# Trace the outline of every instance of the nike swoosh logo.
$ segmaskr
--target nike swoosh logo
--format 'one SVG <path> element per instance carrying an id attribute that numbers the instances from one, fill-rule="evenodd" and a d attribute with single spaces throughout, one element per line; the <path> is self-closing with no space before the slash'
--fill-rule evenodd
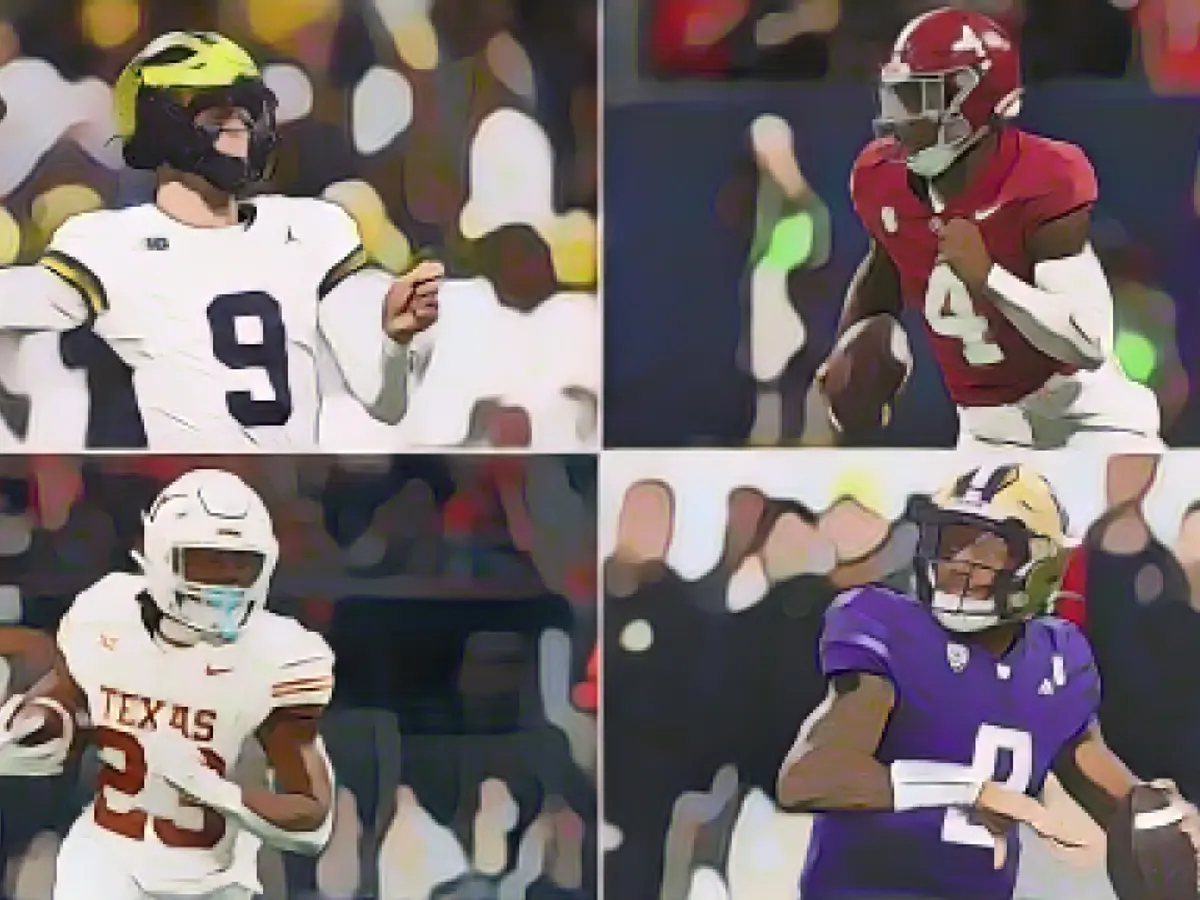
<path id="1" fill-rule="evenodd" d="M 222 668 L 210 666 L 206 666 L 206 675 L 213 676 L 232 672 L 232 669 L 228 668 Z"/>
<path id="2" fill-rule="evenodd" d="M 976 221 L 983 221 L 989 218 L 1002 208 L 1003 204 L 997 204 L 997 205 L 978 211 L 975 213 L 974 217 Z"/>

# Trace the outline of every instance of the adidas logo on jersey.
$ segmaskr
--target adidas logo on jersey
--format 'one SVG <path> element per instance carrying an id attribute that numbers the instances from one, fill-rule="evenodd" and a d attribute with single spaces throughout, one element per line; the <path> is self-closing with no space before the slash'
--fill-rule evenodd
<path id="1" fill-rule="evenodd" d="M 1038 689 L 1038 694 L 1042 696 L 1049 696 L 1054 694 L 1054 687 L 1049 678 L 1043 679 Z"/>

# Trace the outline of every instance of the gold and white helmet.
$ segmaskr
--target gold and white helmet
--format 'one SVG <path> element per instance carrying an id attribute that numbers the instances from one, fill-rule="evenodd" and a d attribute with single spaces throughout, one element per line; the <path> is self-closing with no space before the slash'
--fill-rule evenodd
<path id="1" fill-rule="evenodd" d="M 165 617 L 201 637 L 233 640 L 254 612 L 263 607 L 280 552 L 269 512 L 258 494 L 237 476 L 223 470 L 199 469 L 186 473 L 164 489 L 144 516 L 144 550 L 133 554 L 148 582 L 149 595 Z"/>
<path id="2" fill-rule="evenodd" d="M 948 630 L 962 633 L 977 632 L 1001 623 L 1021 621 L 1050 611 L 1060 587 L 1073 545 L 1067 535 L 1068 519 L 1051 486 L 1042 476 L 1024 464 L 1004 464 L 978 467 L 957 477 L 930 498 L 914 500 L 908 515 L 920 530 L 914 561 L 918 598 L 930 606 L 936 619 Z M 1002 551 L 993 565 L 972 560 L 970 549 L 986 539 Z M 970 586 L 981 568 L 989 569 L 990 586 L 981 597 Z M 948 590 L 942 567 L 952 567 L 960 575 L 961 589 Z"/>

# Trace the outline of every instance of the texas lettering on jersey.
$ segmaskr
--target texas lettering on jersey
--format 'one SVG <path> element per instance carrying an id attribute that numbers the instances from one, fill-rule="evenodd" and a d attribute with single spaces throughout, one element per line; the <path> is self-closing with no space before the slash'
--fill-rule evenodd
<path id="1" fill-rule="evenodd" d="M 887 252 L 898 270 L 905 304 L 920 313 L 951 399 L 960 407 L 1010 405 L 1041 387 L 1053 374 L 1070 374 L 1074 369 L 1040 352 L 984 297 L 972 296 L 948 266 L 937 262 L 937 232 L 941 222 L 963 217 L 976 223 L 995 262 L 1032 284 L 1033 264 L 1027 250 L 1027 240 L 1041 225 L 1094 204 L 1099 194 L 1095 174 L 1084 152 L 1079 147 L 1008 128 L 1001 133 L 995 157 L 967 192 L 946 201 L 946 208 L 936 212 L 921 180 L 910 174 L 895 144 L 885 139 L 868 144 L 853 166 L 851 194 L 856 212 L 874 241 Z"/>
<path id="2" fill-rule="evenodd" d="M 322 638 L 290 618 L 258 610 L 233 642 L 180 649 L 164 648 L 145 627 L 142 610 L 147 582 L 140 576 L 113 573 L 78 596 L 59 627 L 58 643 L 69 672 L 87 698 L 88 710 L 96 726 L 92 737 L 101 758 L 91 816 L 83 822 L 92 838 L 113 852 L 148 892 L 171 894 L 244 872 L 252 879 L 257 844 L 238 841 L 239 829 L 216 812 L 197 807 L 154 775 L 155 733 L 172 729 L 196 744 L 204 765 L 225 776 L 234 767 L 246 742 L 275 710 L 294 705 L 327 706 L 333 691 L 333 655 Z"/>
<path id="3" fill-rule="evenodd" d="M 127 728 L 144 731 L 154 731 L 167 728 L 173 729 L 186 738 L 202 744 L 212 741 L 218 716 L 217 710 L 200 708 L 196 709 L 170 701 L 133 693 L 102 685 L 98 691 L 104 699 L 102 707 L 98 714 L 98 725 L 117 725 Z"/>

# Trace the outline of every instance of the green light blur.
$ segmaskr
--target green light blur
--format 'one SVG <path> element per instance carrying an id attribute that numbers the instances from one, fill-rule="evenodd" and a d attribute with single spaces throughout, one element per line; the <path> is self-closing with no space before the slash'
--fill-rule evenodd
<path id="1" fill-rule="evenodd" d="M 763 264 L 785 272 L 804 265 L 812 255 L 815 239 L 815 224 L 811 215 L 806 212 L 799 212 L 779 220 L 772 231 L 768 248 L 763 259 Z"/>
<path id="2" fill-rule="evenodd" d="M 1118 361 L 1122 369 L 1130 379 L 1140 383 L 1146 383 L 1152 378 L 1158 366 L 1158 353 L 1154 343 L 1141 333 L 1134 331 L 1122 331 L 1117 333 L 1115 350 Z"/>

